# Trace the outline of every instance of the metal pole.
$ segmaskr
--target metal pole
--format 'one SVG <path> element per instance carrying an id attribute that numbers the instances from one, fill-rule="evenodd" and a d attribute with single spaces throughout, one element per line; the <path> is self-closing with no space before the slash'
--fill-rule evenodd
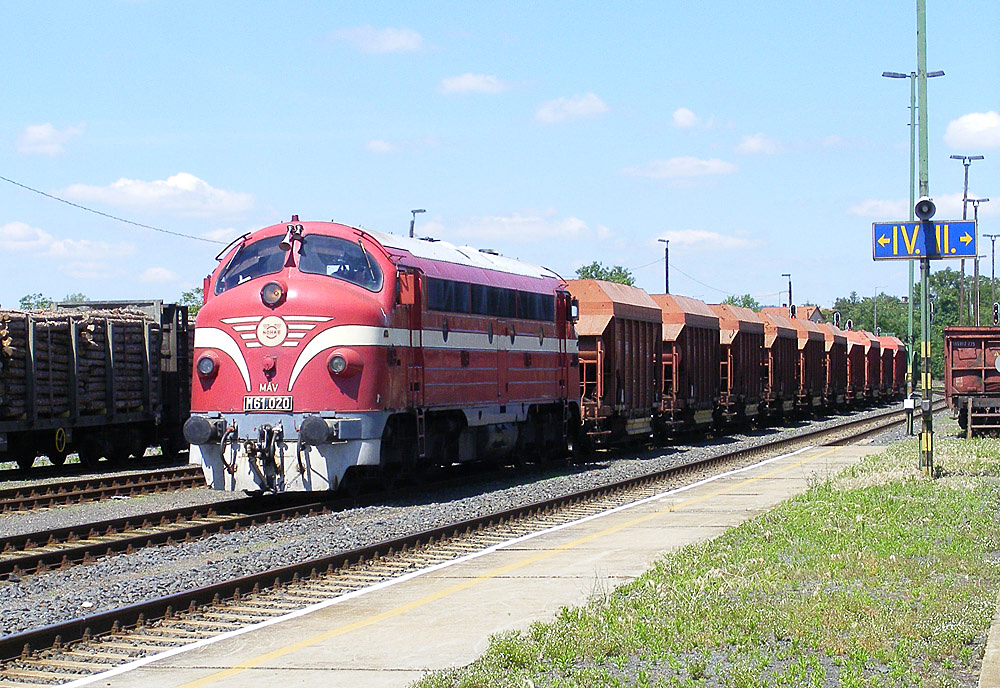
<path id="1" fill-rule="evenodd" d="M 907 334 L 908 338 L 909 363 L 906 375 L 908 383 L 908 394 L 912 394 L 916 386 L 914 373 L 915 369 L 916 356 L 914 334 L 914 260 L 908 260 L 908 286 L 907 290 L 908 302 Z M 910 221 L 915 220 L 915 151 L 916 129 L 916 72 L 911 72 L 910 77 L 910 161 L 909 195 Z"/>
<path id="2" fill-rule="evenodd" d="M 664 255 L 665 269 L 665 293 L 668 294 L 670 293 L 669 286 L 669 240 L 667 240 L 663 243 L 665 243 Z"/>
<path id="3" fill-rule="evenodd" d="M 669 240 L 661 238 L 657 240 L 665 244 L 664 251 L 664 259 L 665 291 L 666 295 L 670 293 L 669 288 Z"/>
<path id="4" fill-rule="evenodd" d="M 933 477 L 933 429 L 931 375 L 931 344 L 929 302 L 929 287 L 930 259 L 925 256 L 921 262 L 922 355 L 923 359 L 922 382 L 922 426 L 920 438 L 920 468 L 925 475 Z M 929 195 L 928 164 L 928 126 L 926 52 L 926 0 L 917 0 L 917 55 L 919 134 L 919 193 L 921 197 Z M 933 222 L 926 222 L 923 229 L 927 237 L 933 231 Z"/>
<path id="5" fill-rule="evenodd" d="M 1000 237 L 1000 234 L 984 234 L 984 236 L 990 238 L 991 242 L 991 303 L 996 303 L 995 277 L 995 241 L 997 237 Z"/>

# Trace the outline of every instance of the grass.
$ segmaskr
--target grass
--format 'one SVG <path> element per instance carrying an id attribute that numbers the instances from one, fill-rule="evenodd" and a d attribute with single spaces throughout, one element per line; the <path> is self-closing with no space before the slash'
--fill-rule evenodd
<path id="1" fill-rule="evenodd" d="M 958 429 L 952 425 L 939 423 L 934 456 L 940 475 L 931 481 L 919 473 L 915 439 L 899 443 L 716 539 L 666 555 L 642 577 L 581 607 L 562 609 L 554 621 L 494 637 L 486 654 L 468 667 L 431 674 L 417 684 L 422 688 L 502 686 L 525 688 L 584 686 L 655 686 L 748 688 L 760 686 L 931 687 L 974 686 L 1000 587 L 1000 439 L 948 440 Z"/>

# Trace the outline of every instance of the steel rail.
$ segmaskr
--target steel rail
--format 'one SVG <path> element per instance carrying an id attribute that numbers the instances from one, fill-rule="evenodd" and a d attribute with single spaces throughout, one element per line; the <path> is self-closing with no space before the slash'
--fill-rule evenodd
<path id="1" fill-rule="evenodd" d="M 880 425 L 880 431 L 905 421 L 900 411 L 891 411 L 874 417 L 854 420 L 839 426 L 811 431 L 792 437 L 780 438 L 767 444 L 730 451 L 711 457 L 613 483 L 405 536 L 344 552 L 153 599 L 0 638 L 0 661 L 29 655 L 33 651 L 53 647 L 140 625 L 150 620 L 172 616 L 176 611 L 193 610 L 260 589 L 274 588 L 355 563 L 361 563 L 405 549 L 415 548 L 449 537 L 590 500 L 693 470 L 757 455 L 766 451 L 778 452 L 796 444 L 815 444 L 814 440 L 822 435 L 832 435 L 857 426 Z M 818 444 L 826 445 L 845 441 L 848 437 L 837 437 Z M 856 433 L 866 435 L 873 433 L 873 427 L 863 427 Z"/>
<path id="2" fill-rule="evenodd" d="M 197 466 L 182 466 L 158 470 L 49 483 L 36 483 L 0 490 L 0 513 L 34 509 L 55 505 L 93 501 L 112 496 L 128 496 L 204 485 L 203 470 Z"/>

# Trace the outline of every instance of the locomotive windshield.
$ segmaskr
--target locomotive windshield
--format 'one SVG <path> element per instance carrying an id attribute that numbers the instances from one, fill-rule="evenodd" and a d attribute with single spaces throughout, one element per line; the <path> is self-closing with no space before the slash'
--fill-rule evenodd
<path id="1" fill-rule="evenodd" d="M 243 245 L 220 275 L 215 287 L 215 294 L 219 294 L 239 284 L 261 276 L 279 272 L 285 264 L 285 253 L 279 246 L 282 236 L 278 235 Z"/>
<path id="2" fill-rule="evenodd" d="M 377 262 L 357 243 L 341 238 L 318 234 L 310 234 L 302 237 L 299 255 L 299 269 L 303 272 L 330 276 L 347 281 L 374 292 L 380 291 L 383 284 L 383 274 Z"/>

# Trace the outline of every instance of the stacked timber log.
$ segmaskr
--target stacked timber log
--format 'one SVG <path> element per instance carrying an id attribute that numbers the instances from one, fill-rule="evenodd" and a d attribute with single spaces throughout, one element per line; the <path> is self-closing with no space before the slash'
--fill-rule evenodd
<path id="1" fill-rule="evenodd" d="M 128 309 L 98 310 L 0 311 L 0 419 L 16 419 L 32 415 L 42 418 L 130 413 L 144 410 L 148 412 L 159 403 L 160 325 L 141 312 Z"/>

